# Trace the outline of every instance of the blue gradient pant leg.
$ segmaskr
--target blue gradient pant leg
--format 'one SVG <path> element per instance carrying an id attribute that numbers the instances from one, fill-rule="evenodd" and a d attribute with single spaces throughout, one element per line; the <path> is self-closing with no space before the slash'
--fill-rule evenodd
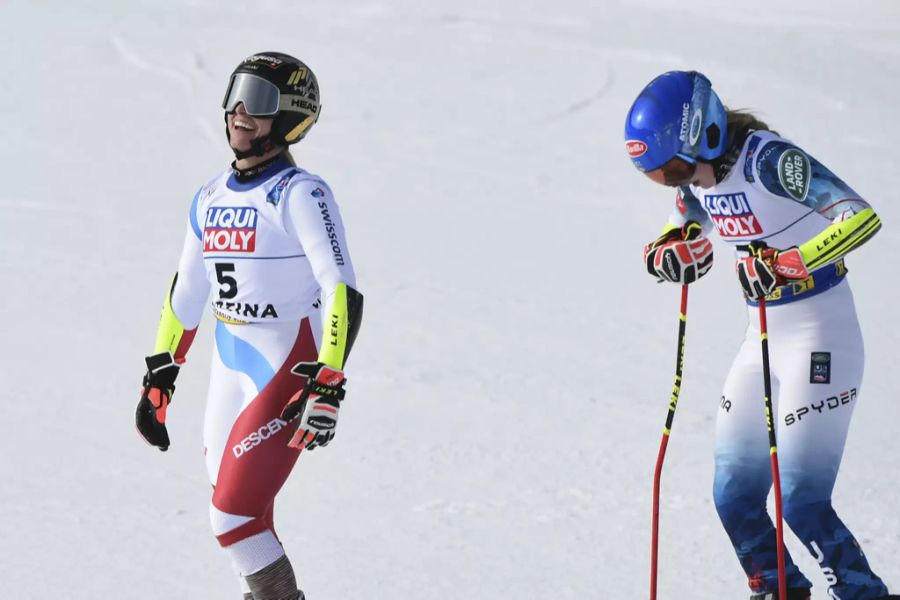
<path id="1" fill-rule="evenodd" d="M 888 593 L 882 581 L 872 571 L 854 537 L 834 511 L 831 500 L 854 407 L 858 400 L 864 365 L 863 345 L 849 287 L 845 284 L 802 302 L 769 308 L 768 314 L 773 391 L 785 521 L 819 564 L 828 583 L 830 596 L 842 600 L 871 600 Z M 774 527 L 766 511 L 766 497 L 772 483 L 763 405 L 762 375 L 756 309 L 749 310 L 749 331 L 729 374 L 717 422 L 715 496 L 717 510 L 752 586 L 771 592 L 778 586 Z M 827 376 L 813 383 L 811 354 L 828 352 Z M 787 572 L 788 587 L 811 587 L 788 557 Z"/>
<path id="2" fill-rule="evenodd" d="M 785 521 L 821 567 L 827 581 L 830 596 L 842 600 L 871 600 L 887 594 L 885 584 L 871 569 L 861 548 L 848 528 L 835 512 L 831 500 L 855 406 L 859 402 L 864 365 L 864 353 L 862 339 L 852 311 L 840 318 L 830 319 L 834 326 L 805 334 L 799 344 L 783 343 L 781 349 L 774 349 L 781 384 L 777 429 Z M 830 382 L 811 384 L 810 351 L 827 351 L 830 356 Z"/>
<path id="3" fill-rule="evenodd" d="M 751 590 L 760 592 L 776 590 L 777 585 L 777 550 L 774 524 L 766 508 L 766 500 L 772 485 L 772 477 L 768 437 L 765 421 L 763 378 L 760 362 L 759 334 L 755 338 L 750 334 L 741 348 L 728 376 L 717 420 L 715 464 L 714 498 L 717 511 L 748 580 Z M 811 583 L 799 570 L 786 552 L 786 574 L 788 588 L 811 588 Z M 777 396 L 778 382 L 773 376 L 773 395 Z"/>

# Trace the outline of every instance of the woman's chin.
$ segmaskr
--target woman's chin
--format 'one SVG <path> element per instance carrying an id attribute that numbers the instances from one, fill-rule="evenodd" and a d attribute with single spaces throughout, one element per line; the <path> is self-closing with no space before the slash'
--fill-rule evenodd
<path id="1" fill-rule="evenodd" d="M 253 141 L 256 139 L 254 135 L 249 135 L 243 132 L 232 132 L 230 139 L 230 145 L 234 150 L 243 151 L 249 150 L 252 146 Z"/>

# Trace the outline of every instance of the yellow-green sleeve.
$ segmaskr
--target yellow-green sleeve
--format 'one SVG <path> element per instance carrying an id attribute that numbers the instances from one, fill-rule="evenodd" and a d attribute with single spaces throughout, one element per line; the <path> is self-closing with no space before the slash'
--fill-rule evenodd
<path id="1" fill-rule="evenodd" d="M 356 290 L 342 282 L 337 284 L 323 317 L 323 330 L 322 341 L 318 361 L 333 368 L 342 370 L 345 364 L 357 336 L 363 312 L 363 296 Z"/>
<path id="2" fill-rule="evenodd" d="M 187 352 L 193 341 L 197 328 L 186 330 L 173 311 L 171 299 L 179 276 L 176 272 L 169 290 L 166 295 L 159 321 L 153 354 L 169 351 L 178 363 L 183 363 Z"/>
<path id="3" fill-rule="evenodd" d="M 848 219 L 832 224 L 819 234 L 807 242 L 798 247 L 808 269 L 812 270 L 834 261 L 862 245 L 874 236 L 881 226 L 881 220 L 872 208 L 865 208 Z"/>

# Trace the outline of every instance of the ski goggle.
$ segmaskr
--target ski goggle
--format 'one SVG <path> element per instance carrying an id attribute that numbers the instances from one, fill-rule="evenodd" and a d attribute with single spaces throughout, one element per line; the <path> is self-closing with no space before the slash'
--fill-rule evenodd
<path id="1" fill-rule="evenodd" d="M 697 168 L 697 164 L 683 157 L 677 155 L 671 159 L 660 167 L 651 171 L 644 173 L 654 182 L 668 186 L 678 187 L 688 185 L 692 183 Z"/>
<path id="2" fill-rule="evenodd" d="M 252 116 L 275 116 L 279 110 L 280 91 L 277 86 L 261 77 L 246 73 L 236 73 L 231 79 L 223 101 L 222 106 L 226 113 L 233 113 L 239 103 L 243 103 L 245 111 Z"/>

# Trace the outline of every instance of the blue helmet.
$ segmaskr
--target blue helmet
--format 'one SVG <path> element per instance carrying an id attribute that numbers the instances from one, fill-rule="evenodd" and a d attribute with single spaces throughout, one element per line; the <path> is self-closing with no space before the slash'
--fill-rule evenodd
<path id="1" fill-rule="evenodd" d="M 698 160 L 709 161 L 721 156 L 725 150 L 726 134 L 726 111 L 707 78 L 699 72 L 671 71 L 657 77 L 642 90 L 628 112 L 625 125 L 626 151 L 638 169 L 647 172 L 657 169 L 676 156 L 694 164 Z"/>

